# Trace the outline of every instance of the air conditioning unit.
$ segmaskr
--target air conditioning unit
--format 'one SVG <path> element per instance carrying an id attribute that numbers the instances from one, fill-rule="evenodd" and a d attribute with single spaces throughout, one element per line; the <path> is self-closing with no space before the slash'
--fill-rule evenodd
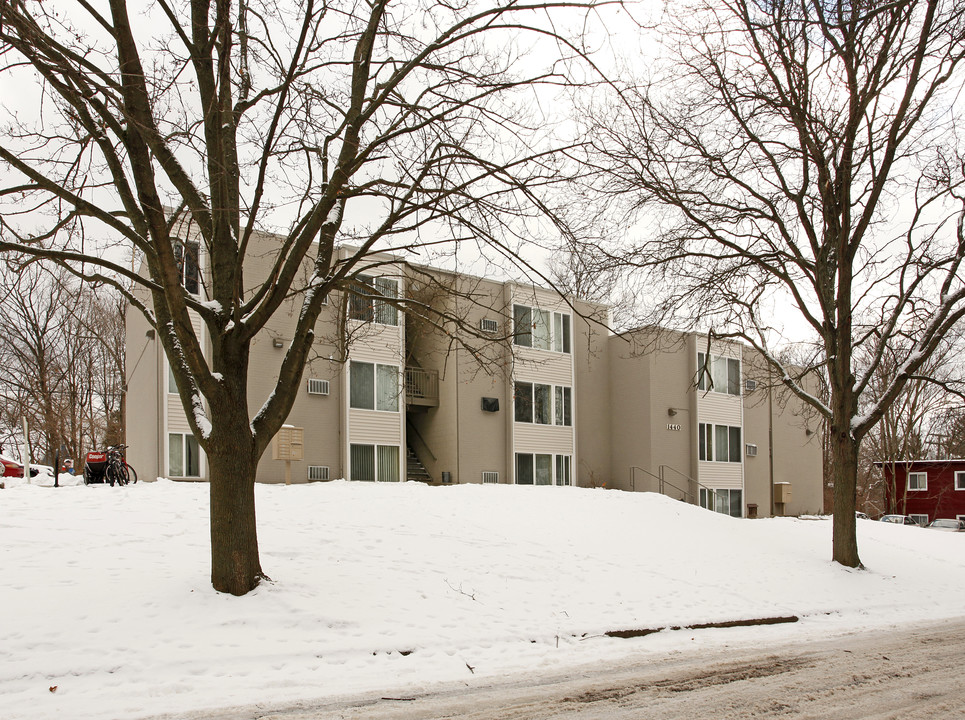
<path id="1" fill-rule="evenodd" d="M 499 328 L 499 321 L 487 318 L 485 318 L 480 320 L 479 326 L 481 331 L 489 333 L 494 333 L 498 332 Z"/>
<path id="2" fill-rule="evenodd" d="M 329 395 L 330 387 L 328 380 L 310 378 L 308 381 L 308 394 L 325 395 Z"/>
<path id="3" fill-rule="evenodd" d="M 485 484 L 495 484 L 499 482 L 499 473 L 495 471 L 482 471 L 482 482 Z"/>
<path id="4" fill-rule="evenodd" d="M 757 387 L 757 381 L 750 379 L 745 380 L 745 390 L 749 392 L 755 391 Z"/>
<path id="5" fill-rule="evenodd" d="M 746 444 L 746 457 L 756 457 L 758 454 L 758 446 L 755 444 Z"/>
<path id="6" fill-rule="evenodd" d="M 308 481 L 325 481 L 329 480 L 329 466 L 318 466 L 310 465 L 308 468 Z"/>

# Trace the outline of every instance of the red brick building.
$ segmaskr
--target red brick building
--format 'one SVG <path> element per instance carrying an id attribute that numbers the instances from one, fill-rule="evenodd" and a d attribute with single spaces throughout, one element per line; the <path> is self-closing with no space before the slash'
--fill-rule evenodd
<path id="1" fill-rule="evenodd" d="M 891 512 L 913 516 L 922 523 L 941 518 L 965 519 L 965 459 L 950 459 L 946 460 L 923 460 L 876 463 L 884 475 L 886 507 Z"/>

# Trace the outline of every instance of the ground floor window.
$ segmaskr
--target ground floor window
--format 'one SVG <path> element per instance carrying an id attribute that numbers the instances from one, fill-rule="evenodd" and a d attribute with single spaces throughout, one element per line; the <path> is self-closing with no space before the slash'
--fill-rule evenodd
<path id="1" fill-rule="evenodd" d="M 173 477 L 201 477 L 200 460 L 200 449 L 196 438 L 191 433 L 170 433 L 168 443 L 169 454 L 168 461 L 168 474 Z"/>
<path id="2" fill-rule="evenodd" d="M 529 453 L 516 453 L 516 484 L 531 485 L 549 485 L 568 486 L 572 484 L 571 470 L 572 464 L 572 458 L 568 455 L 555 455 L 555 463 L 553 454 Z"/>
<path id="3" fill-rule="evenodd" d="M 738 489 L 713 489 L 701 487 L 699 491 L 700 495 L 700 505 L 704 508 L 735 517 L 743 517 L 742 508 L 742 490 Z"/>
<path id="4" fill-rule="evenodd" d="M 400 446 L 393 446 L 358 444 L 351 444 L 350 449 L 350 480 L 357 481 L 400 482 Z"/>
<path id="5" fill-rule="evenodd" d="M 921 526 L 927 525 L 929 521 L 927 514 L 909 514 L 909 517 L 917 524 Z"/>

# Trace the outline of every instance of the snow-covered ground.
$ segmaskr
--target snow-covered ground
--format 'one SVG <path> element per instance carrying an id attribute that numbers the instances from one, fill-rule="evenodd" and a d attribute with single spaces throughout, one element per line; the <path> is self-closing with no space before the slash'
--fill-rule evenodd
<path id="1" fill-rule="evenodd" d="M 829 519 L 736 520 L 651 494 L 569 488 L 333 483 L 256 488 L 262 565 L 273 579 L 242 599 L 216 594 L 209 585 L 207 486 L 163 481 L 120 488 L 78 485 L 54 489 L 16 481 L 0 492 L 0 714 L 4 718 L 130 718 L 210 707 L 279 703 L 374 690 L 387 692 L 515 673 L 559 673 L 573 667 L 681 647 L 757 644 L 965 615 L 965 535 L 859 520 L 859 550 L 868 570 L 851 572 L 829 562 L 831 527 Z M 789 615 L 801 616 L 799 623 L 761 627 L 663 632 L 630 640 L 604 637 L 605 632 Z"/>

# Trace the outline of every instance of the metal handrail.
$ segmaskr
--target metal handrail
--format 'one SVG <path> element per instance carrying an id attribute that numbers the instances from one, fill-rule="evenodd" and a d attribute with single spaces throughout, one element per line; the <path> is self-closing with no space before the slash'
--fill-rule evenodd
<path id="1" fill-rule="evenodd" d="M 437 461 L 438 459 L 432 451 L 428 444 L 419 432 L 415 425 L 411 422 L 407 420 L 406 425 L 407 434 L 411 433 L 415 437 L 419 440 L 422 445 L 433 461 Z"/>
<path id="2" fill-rule="evenodd" d="M 688 496 L 693 498 L 692 504 L 699 504 L 699 489 L 703 489 L 713 494 L 715 501 L 715 508 L 716 504 L 717 490 L 706 486 L 698 481 L 668 465 L 660 465 L 659 468 L 661 476 L 661 483 L 668 484 L 682 492 L 684 492 L 663 478 L 664 470 L 669 469 L 695 485 L 698 489 L 698 494 L 693 494 L 687 491 Z"/>
<path id="3" fill-rule="evenodd" d="M 439 400 L 439 376 L 438 371 L 412 367 L 405 367 L 405 388 L 407 399 Z"/>
<path id="4" fill-rule="evenodd" d="M 630 490 L 635 492 L 635 471 L 638 470 L 651 477 L 659 481 L 662 479 L 660 477 L 638 466 L 630 466 Z"/>

